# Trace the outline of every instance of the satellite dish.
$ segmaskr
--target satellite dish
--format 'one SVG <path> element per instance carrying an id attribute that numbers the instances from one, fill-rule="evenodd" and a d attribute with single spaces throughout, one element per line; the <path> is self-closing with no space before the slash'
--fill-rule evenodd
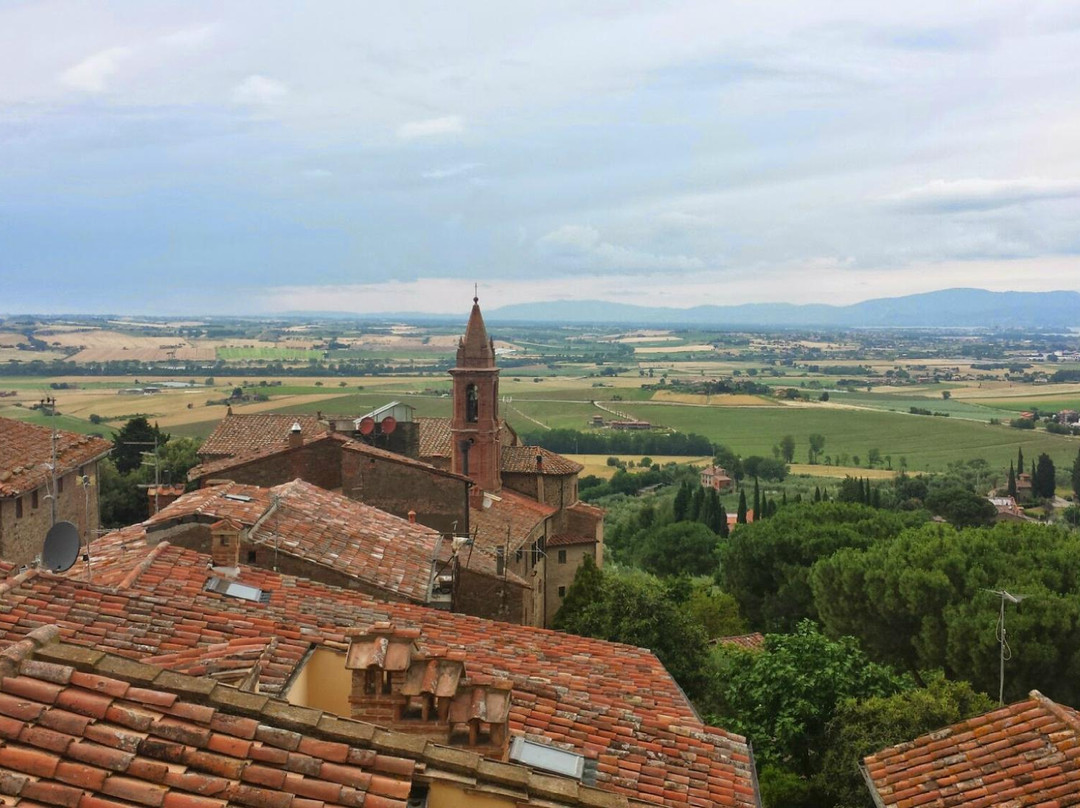
<path id="1" fill-rule="evenodd" d="M 374 419 L 369 416 L 366 416 L 360 421 L 359 430 L 362 435 L 370 435 L 374 429 L 375 424 Z"/>
<path id="2" fill-rule="evenodd" d="M 60 521 L 51 527 L 46 536 L 43 547 L 42 556 L 42 563 L 50 570 L 54 572 L 62 572 L 71 568 L 77 558 L 80 545 L 80 540 L 77 527 L 69 521 Z"/>
<path id="3" fill-rule="evenodd" d="M 387 416 L 380 422 L 381 432 L 387 435 L 392 433 L 395 429 L 397 424 L 396 419 L 392 416 Z"/>

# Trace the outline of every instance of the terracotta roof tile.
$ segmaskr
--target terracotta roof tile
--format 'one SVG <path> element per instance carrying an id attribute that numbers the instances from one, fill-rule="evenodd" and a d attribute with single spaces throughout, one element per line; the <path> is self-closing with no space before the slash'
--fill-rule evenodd
<path id="1" fill-rule="evenodd" d="M 864 759 L 867 775 L 882 803 L 889 808 L 905 808 L 926 803 L 946 808 L 973 805 L 1074 805 L 1080 803 L 1080 758 L 1075 754 L 1080 742 L 1080 713 L 1032 691 L 1030 698 L 878 752 Z"/>
<path id="2" fill-rule="evenodd" d="M 8 418 L 0 418 L 0 498 L 15 497 L 38 488 L 45 484 L 51 473 L 44 465 L 52 463 L 52 431 L 49 427 L 39 426 Z M 65 474 L 105 455 L 112 449 L 112 443 L 102 438 L 57 430 L 57 464 L 59 472 Z"/>
<path id="3" fill-rule="evenodd" d="M 566 546 L 590 544 L 595 544 L 597 540 L 595 535 L 559 534 L 547 539 L 547 547 L 562 546 Z"/>
<path id="4" fill-rule="evenodd" d="M 553 475 L 563 476 L 578 473 L 583 470 L 584 466 L 561 455 L 541 447 L 529 446 L 502 446 L 501 470 L 505 473 L 523 473 Z M 543 458 L 539 466 L 537 460 L 538 456 Z"/>
<path id="5" fill-rule="evenodd" d="M 258 413 L 246 414 L 230 413 L 222 420 L 211 434 L 199 447 L 199 456 L 205 460 L 234 456 L 271 446 L 287 446 L 291 427 L 298 422 L 305 438 L 328 432 L 330 428 L 321 422 L 316 416 L 274 413 Z"/>
<path id="6" fill-rule="evenodd" d="M 498 548 L 505 548 L 510 552 L 516 551 L 544 521 L 558 513 L 556 508 L 505 488 L 496 495 L 488 498 L 489 507 L 470 507 L 470 525 L 473 529 L 476 546 L 491 552 Z"/>
<path id="7" fill-rule="evenodd" d="M 18 737 L 0 743 L 0 791 L 22 806 L 38 803 L 69 808 L 136 805 L 169 808 L 222 808 L 227 802 L 261 808 L 296 808 L 294 794 L 321 793 L 329 805 L 368 804 L 367 792 L 387 806 L 405 807 L 415 766 L 394 765 L 393 770 L 348 761 L 348 745 L 307 736 L 304 750 L 313 763 L 302 773 L 289 772 L 283 765 L 250 760 L 252 741 L 232 733 L 251 719 L 234 722 L 215 720 L 220 716 L 230 717 L 227 701 L 212 697 L 204 704 L 187 701 L 171 692 L 130 687 L 127 681 L 96 673 L 73 674 L 68 667 L 31 658 L 34 653 L 47 654 L 48 650 L 39 629 L 17 645 L 13 661 L 19 674 L 0 679 L 0 699 L 15 693 L 23 706 Z M 74 704 L 95 703 L 107 697 L 116 710 L 96 715 L 83 734 L 57 729 L 57 723 L 44 726 L 56 700 Z M 270 714 L 264 713 L 257 724 L 268 730 L 277 729 Z M 350 784 L 351 799 L 343 800 L 341 781 Z M 55 685 L 65 671 L 70 674 L 67 684 Z M 140 728 L 137 733 L 128 729 L 133 720 Z"/>
<path id="8" fill-rule="evenodd" d="M 365 595 L 261 569 L 241 568 L 238 581 L 271 592 L 268 604 L 254 603 L 206 591 L 207 556 L 163 543 L 149 566 L 123 590 L 112 590 L 40 571 L 9 579 L 0 598 L 0 638 L 17 639 L 43 623 L 57 623 L 66 642 L 106 650 L 136 660 L 248 638 L 277 638 L 259 680 L 263 694 L 277 694 L 301 664 L 312 643 L 344 649 L 348 629 L 386 622 L 417 630 L 422 653 L 434 648 L 464 650 L 469 673 L 509 679 L 513 687 L 508 720 L 512 735 L 527 734 L 608 762 L 598 770 L 598 787 L 675 806 L 691 805 L 690 788 L 708 791 L 718 803 L 755 805 L 752 768 L 744 739 L 704 724 L 654 655 L 647 650 L 525 626 L 499 623 L 405 603 L 381 603 Z M 669 787 L 658 795 L 642 773 L 646 765 L 661 771 L 666 782 L 686 777 L 686 790 Z M 116 739 L 112 767 L 125 772 L 124 746 Z M 265 745 L 257 733 L 251 753 L 286 750 Z M 78 762 L 105 769 L 105 761 L 90 760 L 80 746 Z M 140 699 L 133 703 L 144 709 L 157 710 Z M 84 736 L 79 743 L 101 748 Z M 251 741 L 249 731 L 234 735 Z M 110 698 L 87 690 L 91 697 Z M 114 724 L 117 731 L 135 732 Z"/>
<path id="9" fill-rule="evenodd" d="M 764 646 L 764 636 L 759 632 L 756 632 L 747 634 L 722 637 L 710 640 L 710 644 L 735 646 L 751 650 L 761 650 Z"/>

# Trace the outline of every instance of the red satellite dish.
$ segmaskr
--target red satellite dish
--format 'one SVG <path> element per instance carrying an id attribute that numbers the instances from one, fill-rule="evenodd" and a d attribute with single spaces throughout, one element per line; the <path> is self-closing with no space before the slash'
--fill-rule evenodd
<path id="1" fill-rule="evenodd" d="M 370 417 L 365 417 L 360 421 L 359 430 L 362 435 L 370 435 L 374 429 L 375 423 L 374 419 Z"/>
<path id="2" fill-rule="evenodd" d="M 384 434 L 391 434 L 396 428 L 396 419 L 392 416 L 386 416 L 381 422 L 381 432 Z"/>

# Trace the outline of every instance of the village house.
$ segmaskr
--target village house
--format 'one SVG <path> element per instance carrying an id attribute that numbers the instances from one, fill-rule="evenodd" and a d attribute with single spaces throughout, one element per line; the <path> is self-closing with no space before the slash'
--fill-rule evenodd
<path id="1" fill-rule="evenodd" d="M 95 535 L 99 527 L 98 491 L 96 483 L 98 462 L 113 448 L 111 442 L 95 437 L 39 426 L 8 418 L 0 418 L 0 559 L 19 564 L 29 564 L 41 554 L 45 537 L 54 523 L 65 520 L 74 523 L 84 540 Z"/>
<path id="2" fill-rule="evenodd" d="M 183 800 L 190 792 L 244 804 L 307 808 L 289 795 L 307 794 L 334 804 L 360 804 L 321 796 L 337 785 L 296 791 L 301 775 L 368 790 L 365 807 L 393 805 L 372 797 L 404 799 L 406 788 L 355 774 L 345 781 L 345 765 L 380 765 L 369 753 L 351 752 L 352 747 L 417 760 L 418 768 L 397 771 L 436 788 L 441 772 L 483 805 L 573 805 L 760 806 L 752 753 L 745 738 L 704 724 L 674 680 L 647 649 L 457 614 L 410 603 L 382 601 L 367 594 L 240 563 L 226 573 L 210 555 L 163 541 L 95 561 L 90 583 L 81 564 L 64 574 L 0 567 L 0 664 L 11 666 L 0 695 L 0 766 L 20 776 L 0 783 L 30 798 L 44 794 L 34 783 L 60 783 L 116 797 L 153 793 L 162 808 L 212 808 Z M 212 792 L 191 788 L 208 776 L 229 779 L 232 772 L 243 785 L 280 791 L 274 802 L 252 802 L 258 795 L 216 780 Z M 67 779 L 65 761 L 99 770 L 77 783 Z M 57 625 L 59 644 L 41 636 L 41 626 Z M 262 766 L 280 763 L 296 776 L 273 775 Z M 503 802 L 483 801 L 496 782 Z M 28 660 L 65 666 L 65 672 L 28 664 Z M 10 652 L 30 637 L 35 650 Z M 53 734 L 27 731 L 40 720 Z M 56 731 L 70 734 L 73 740 L 57 745 Z M 154 789 L 130 781 L 152 779 Z M 217 731 L 240 740 L 213 739 Z M 176 702 L 194 703 L 170 712 Z M 322 742 L 343 741 L 350 749 Z"/>
<path id="3" fill-rule="evenodd" d="M 701 471 L 700 476 L 701 486 L 705 488 L 711 488 L 721 493 L 728 491 L 734 486 L 734 480 L 730 477 L 725 469 L 719 466 L 711 465 Z"/>
<path id="4" fill-rule="evenodd" d="M 453 413 L 452 418 L 414 418 L 410 408 L 393 403 L 383 409 L 358 418 L 229 413 L 199 450 L 203 463 L 190 471 L 189 479 L 201 485 L 230 481 L 263 486 L 278 485 L 297 478 L 403 517 L 413 511 L 417 522 L 468 541 L 470 551 L 495 559 L 497 568 L 526 582 L 529 588 L 519 620 L 532 625 L 550 625 L 585 554 L 603 564 L 603 511 L 579 501 L 578 476 L 584 467 L 544 448 L 521 445 L 517 433 L 499 416 L 499 375 L 493 341 L 489 337 L 476 298 L 451 372 Z M 489 592 L 459 588 L 462 608 L 476 614 Z"/>

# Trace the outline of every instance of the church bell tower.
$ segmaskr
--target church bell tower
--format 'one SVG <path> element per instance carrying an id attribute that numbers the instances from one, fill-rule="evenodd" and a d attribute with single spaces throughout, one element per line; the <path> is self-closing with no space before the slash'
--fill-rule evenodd
<path id="1" fill-rule="evenodd" d="M 501 449 L 498 410 L 498 387 L 499 371 L 496 366 L 493 342 L 488 336 L 478 303 L 478 298 L 474 296 L 472 309 L 465 334 L 458 343 L 456 367 L 449 371 L 453 379 L 453 413 L 451 421 L 452 449 L 452 471 L 470 477 L 484 491 L 495 492 L 501 489 Z"/>

